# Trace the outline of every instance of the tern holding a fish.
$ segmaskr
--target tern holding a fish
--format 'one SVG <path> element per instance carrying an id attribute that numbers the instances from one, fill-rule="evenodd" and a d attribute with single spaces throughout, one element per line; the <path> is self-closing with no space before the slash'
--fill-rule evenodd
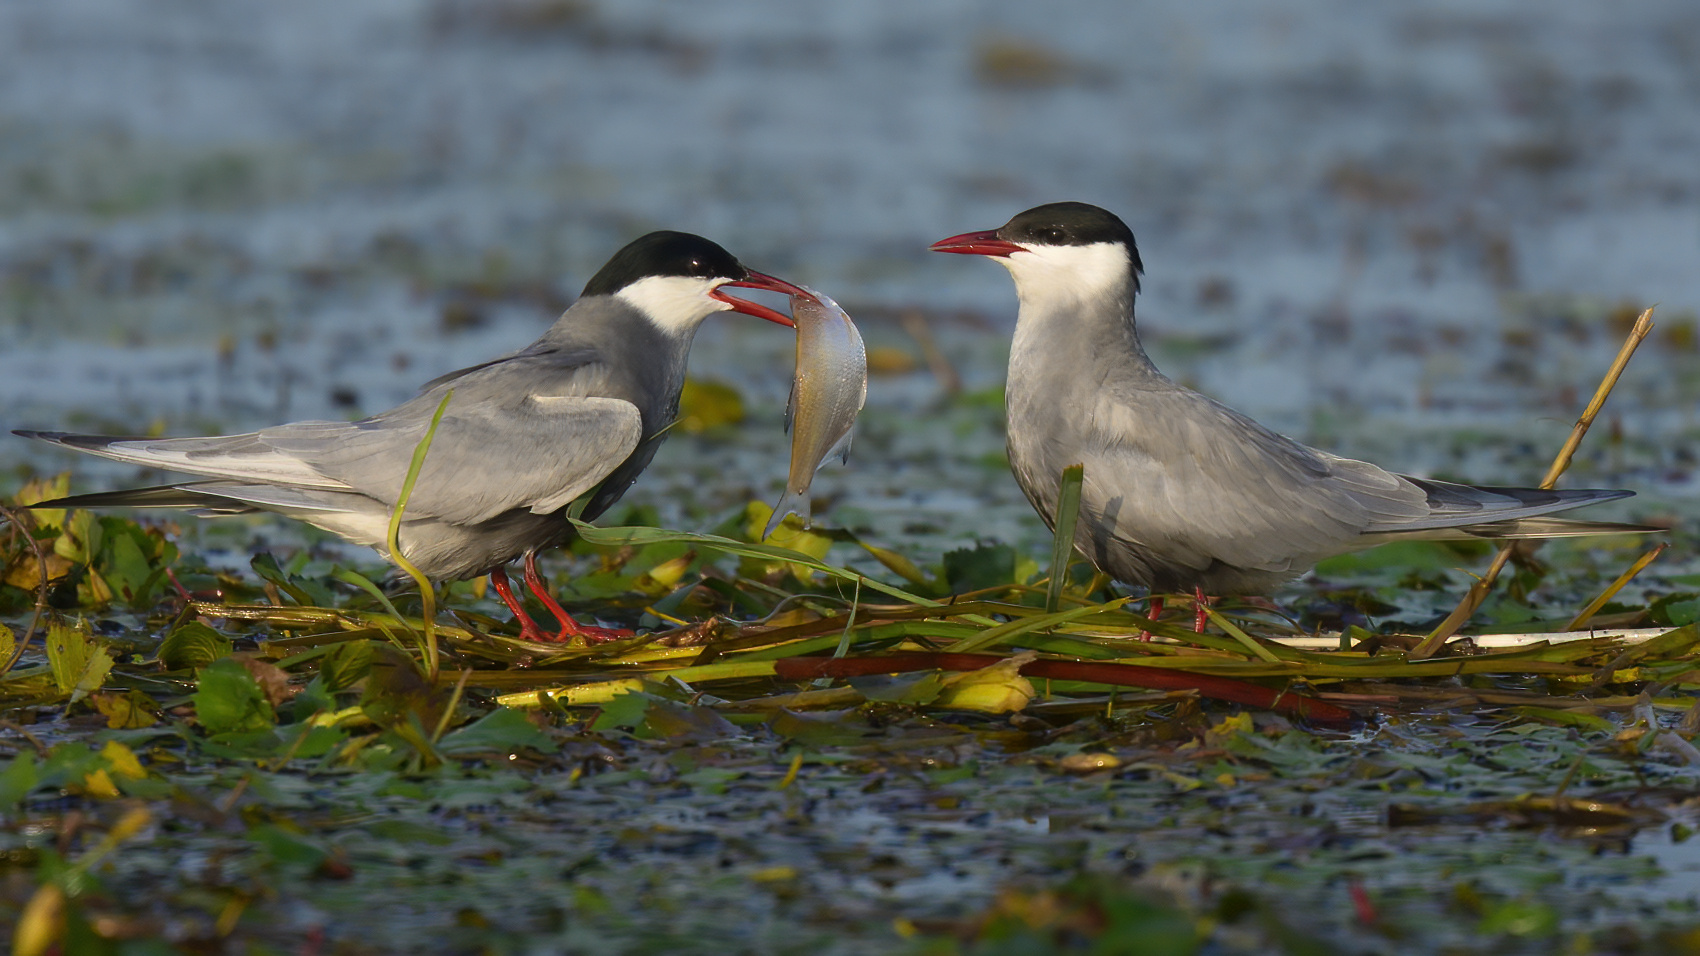
<path id="1" fill-rule="evenodd" d="M 786 415 L 786 427 L 792 438 L 789 472 L 784 493 L 776 505 L 762 537 L 770 536 L 788 514 L 798 514 L 807 527 L 812 516 L 809 492 L 816 470 L 834 455 L 847 462 L 855 419 L 865 403 L 868 372 L 865 346 L 857 328 L 845 311 L 827 296 L 805 289 L 808 295 L 793 295 L 791 305 L 797 332 L 796 371 Z"/>
<path id="2" fill-rule="evenodd" d="M 732 311 L 790 326 L 790 317 L 728 293 L 735 286 L 803 296 L 799 286 L 748 269 L 721 246 L 700 236 L 663 230 L 638 238 L 617 252 L 588 282 L 581 297 L 534 343 L 516 352 L 435 378 L 407 403 L 355 422 L 311 421 L 280 425 L 245 434 L 197 438 L 119 438 L 19 430 L 17 434 L 131 464 L 197 476 L 154 487 L 81 495 L 40 503 L 37 507 L 133 506 L 183 508 L 204 516 L 267 511 L 298 519 L 389 555 L 389 527 L 416 449 L 428 433 L 434 436 L 399 524 L 401 555 L 432 580 L 459 580 L 485 574 L 516 618 L 523 638 L 534 641 L 609 640 L 630 632 L 579 624 L 560 606 L 537 571 L 536 554 L 573 538 L 567 506 L 584 499 L 583 520 L 592 520 L 619 499 L 652 460 L 677 411 L 691 344 L 701 322 L 714 313 Z M 552 634 L 533 622 L 509 583 L 505 567 L 523 557 L 526 585 L 560 625 Z"/>

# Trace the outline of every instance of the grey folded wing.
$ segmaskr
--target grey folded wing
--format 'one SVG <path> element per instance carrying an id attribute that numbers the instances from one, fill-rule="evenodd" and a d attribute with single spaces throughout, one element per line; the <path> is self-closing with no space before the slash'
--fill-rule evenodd
<path id="1" fill-rule="evenodd" d="M 1140 545 L 1186 567 L 1201 570 L 1216 562 L 1277 573 L 1301 571 L 1322 558 L 1399 537 L 1465 537 L 1515 531 L 1520 520 L 1625 496 L 1628 492 L 1481 488 L 1396 475 L 1369 463 L 1330 455 L 1286 438 L 1201 395 L 1178 391 L 1140 396 L 1137 411 L 1124 405 L 1101 410 L 1102 424 L 1085 460 L 1085 501 L 1101 501 L 1115 537 Z"/>

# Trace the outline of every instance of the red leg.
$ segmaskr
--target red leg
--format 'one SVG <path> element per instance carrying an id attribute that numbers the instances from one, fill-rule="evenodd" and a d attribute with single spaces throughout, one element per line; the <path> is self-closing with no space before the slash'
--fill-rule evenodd
<path id="1" fill-rule="evenodd" d="M 1155 621 L 1162 615 L 1164 608 L 1164 600 L 1162 596 L 1154 595 L 1148 598 L 1148 619 Z M 1148 631 L 1140 631 L 1140 641 L 1149 642 L 1153 635 Z"/>
<path id="2" fill-rule="evenodd" d="M 521 625 L 520 639 L 538 642 L 548 642 L 554 638 L 542 630 L 527 613 L 515 595 L 504 569 L 499 567 L 489 572 L 489 578 L 493 588 L 515 616 L 516 621 Z"/>
<path id="3" fill-rule="evenodd" d="M 1208 609 L 1210 605 L 1210 600 L 1204 593 L 1200 587 L 1195 587 L 1195 633 L 1204 633 L 1208 619 Z"/>
<path id="4" fill-rule="evenodd" d="M 589 644 L 604 643 L 631 637 L 633 632 L 628 630 L 579 624 L 558 603 L 536 567 L 536 551 L 528 551 L 524 557 L 525 579 L 527 586 L 535 597 L 549 609 L 561 625 L 561 631 L 554 638 L 544 638 L 555 642 L 566 642 L 576 637 L 581 637 Z"/>

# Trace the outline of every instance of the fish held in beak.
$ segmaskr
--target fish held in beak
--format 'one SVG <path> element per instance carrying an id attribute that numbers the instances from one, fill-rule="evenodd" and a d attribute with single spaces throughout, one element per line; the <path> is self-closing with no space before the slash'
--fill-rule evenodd
<path id="1" fill-rule="evenodd" d="M 785 489 L 762 536 L 769 537 L 788 514 L 799 514 L 807 526 L 812 518 L 809 492 L 816 470 L 833 455 L 847 460 L 855 420 L 865 403 L 868 372 L 865 346 L 858 330 L 845 311 L 828 297 L 803 288 L 791 301 L 797 325 L 796 373 L 785 423 L 792 439 L 790 467 Z"/>

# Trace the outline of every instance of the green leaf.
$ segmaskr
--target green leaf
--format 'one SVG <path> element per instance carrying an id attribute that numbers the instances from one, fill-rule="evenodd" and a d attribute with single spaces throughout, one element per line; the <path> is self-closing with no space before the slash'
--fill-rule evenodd
<path id="1" fill-rule="evenodd" d="M 361 705 L 368 718 L 381 727 L 397 729 L 408 723 L 410 716 L 422 727 L 435 727 L 448 693 L 437 688 L 425 677 L 414 659 L 391 645 L 371 643 L 370 669 Z"/>
<path id="2" fill-rule="evenodd" d="M 971 549 L 960 549 L 948 552 L 943 556 L 944 574 L 951 590 L 960 593 L 1022 583 L 1017 578 L 1018 562 L 1022 556 L 1009 544 L 983 544 Z"/>
<path id="3" fill-rule="evenodd" d="M 335 711 L 336 707 L 335 698 L 327 687 L 323 673 L 313 678 L 306 687 L 289 702 L 291 717 L 296 722 L 304 721 L 318 713 Z"/>
<path id="4" fill-rule="evenodd" d="M 1652 619 L 1657 623 L 1681 626 L 1700 620 L 1700 597 L 1692 593 L 1677 593 L 1662 597 L 1652 603 L 1650 610 Z"/>
<path id="5" fill-rule="evenodd" d="M 136 540 L 139 536 L 145 541 L 145 532 L 133 522 L 120 518 L 102 518 L 106 546 L 101 552 L 99 564 L 101 572 L 117 593 L 134 605 L 142 603 L 146 596 L 146 587 L 154 570 L 142 548 Z"/>
<path id="6" fill-rule="evenodd" d="M 367 676 L 372 668 L 374 642 L 362 640 L 346 642 L 338 645 L 326 654 L 321 664 L 320 675 L 327 689 L 334 692 L 346 689 Z"/>
<path id="7" fill-rule="evenodd" d="M 1527 718 L 1564 726 L 1571 726 L 1598 733 L 1609 734 L 1617 730 L 1617 725 L 1605 718 L 1583 712 L 1535 706 L 1521 706 L 1512 708 L 1512 712 Z"/>
<path id="8" fill-rule="evenodd" d="M 262 579 L 274 585 L 281 591 L 303 606 L 313 606 L 317 603 L 312 596 L 291 580 L 278 564 L 275 557 L 268 552 L 260 552 L 251 559 L 250 566 Z"/>
<path id="9" fill-rule="evenodd" d="M 446 754 L 481 752 L 509 753 L 522 749 L 529 749 L 544 753 L 555 753 L 556 745 L 521 712 L 504 707 L 494 711 L 475 722 L 445 735 L 438 744 L 439 751 Z"/>
<path id="10" fill-rule="evenodd" d="M 214 662 L 200 671 L 197 689 L 193 696 L 197 719 L 208 734 L 266 731 L 275 725 L 275 714 L 263 691 L 248 670 L 237 661 L 227 657 Z"/>
<path id="11" fill-rule="evenodd" d="M 1560 920 L 1557 912 L 1546 904 L 1531 900 L 1507 900 L 1493 905 L 1485 912 L 1477 930 L 1484 936 L 1509 935 L 1523 937 L 1549 937 L 1557 932 Z"/>
<path id="12" fill-rule="evenodd" d="M 17 753 L 3 771 L 0 771 L 0 807 L 10 807 L 18 803 L 37 787 L 40 781 L 34 751 L 25 750 Z"/>
<path id="13" fill-rule="evenodd" d="M 232 645 L 229 639 L 208 625 L 192 620 L 183 624 L 173 630 L 158 647 L 157 657 L 168 670 L 194 670 L 203 668 L 231 653 Z"/>
<path id="14" fill-rule="evenodd" d="M 78 740 L 57 745 L 49 753 L 47 758 L 39 768 L 39 787 L 57 787 L 73 782 L 81 781 L 90 774 L 106 768 L 107 761 L 101 754 Z"/>
<path id="15" fill-rule="evenodd" d="M 248 837 L 259 845 L 275 863 L 291 867 L 298 867 L 310 870 L 319 866 L 329 855 L 328 851 L 300 834 L 292 832 L 274 824 L 263 824 L 250 830 Z"/>
<path id="16" fill-rule="evenodd" d="M 619 728 L 636 729 L 642 726 L 645 721 L 646 712 L 653 701 L 657 699 L 652 695 L 633 692 L 618 695 L 603 705 L 592 727 L 593 732 L 602 732 Z"/>

